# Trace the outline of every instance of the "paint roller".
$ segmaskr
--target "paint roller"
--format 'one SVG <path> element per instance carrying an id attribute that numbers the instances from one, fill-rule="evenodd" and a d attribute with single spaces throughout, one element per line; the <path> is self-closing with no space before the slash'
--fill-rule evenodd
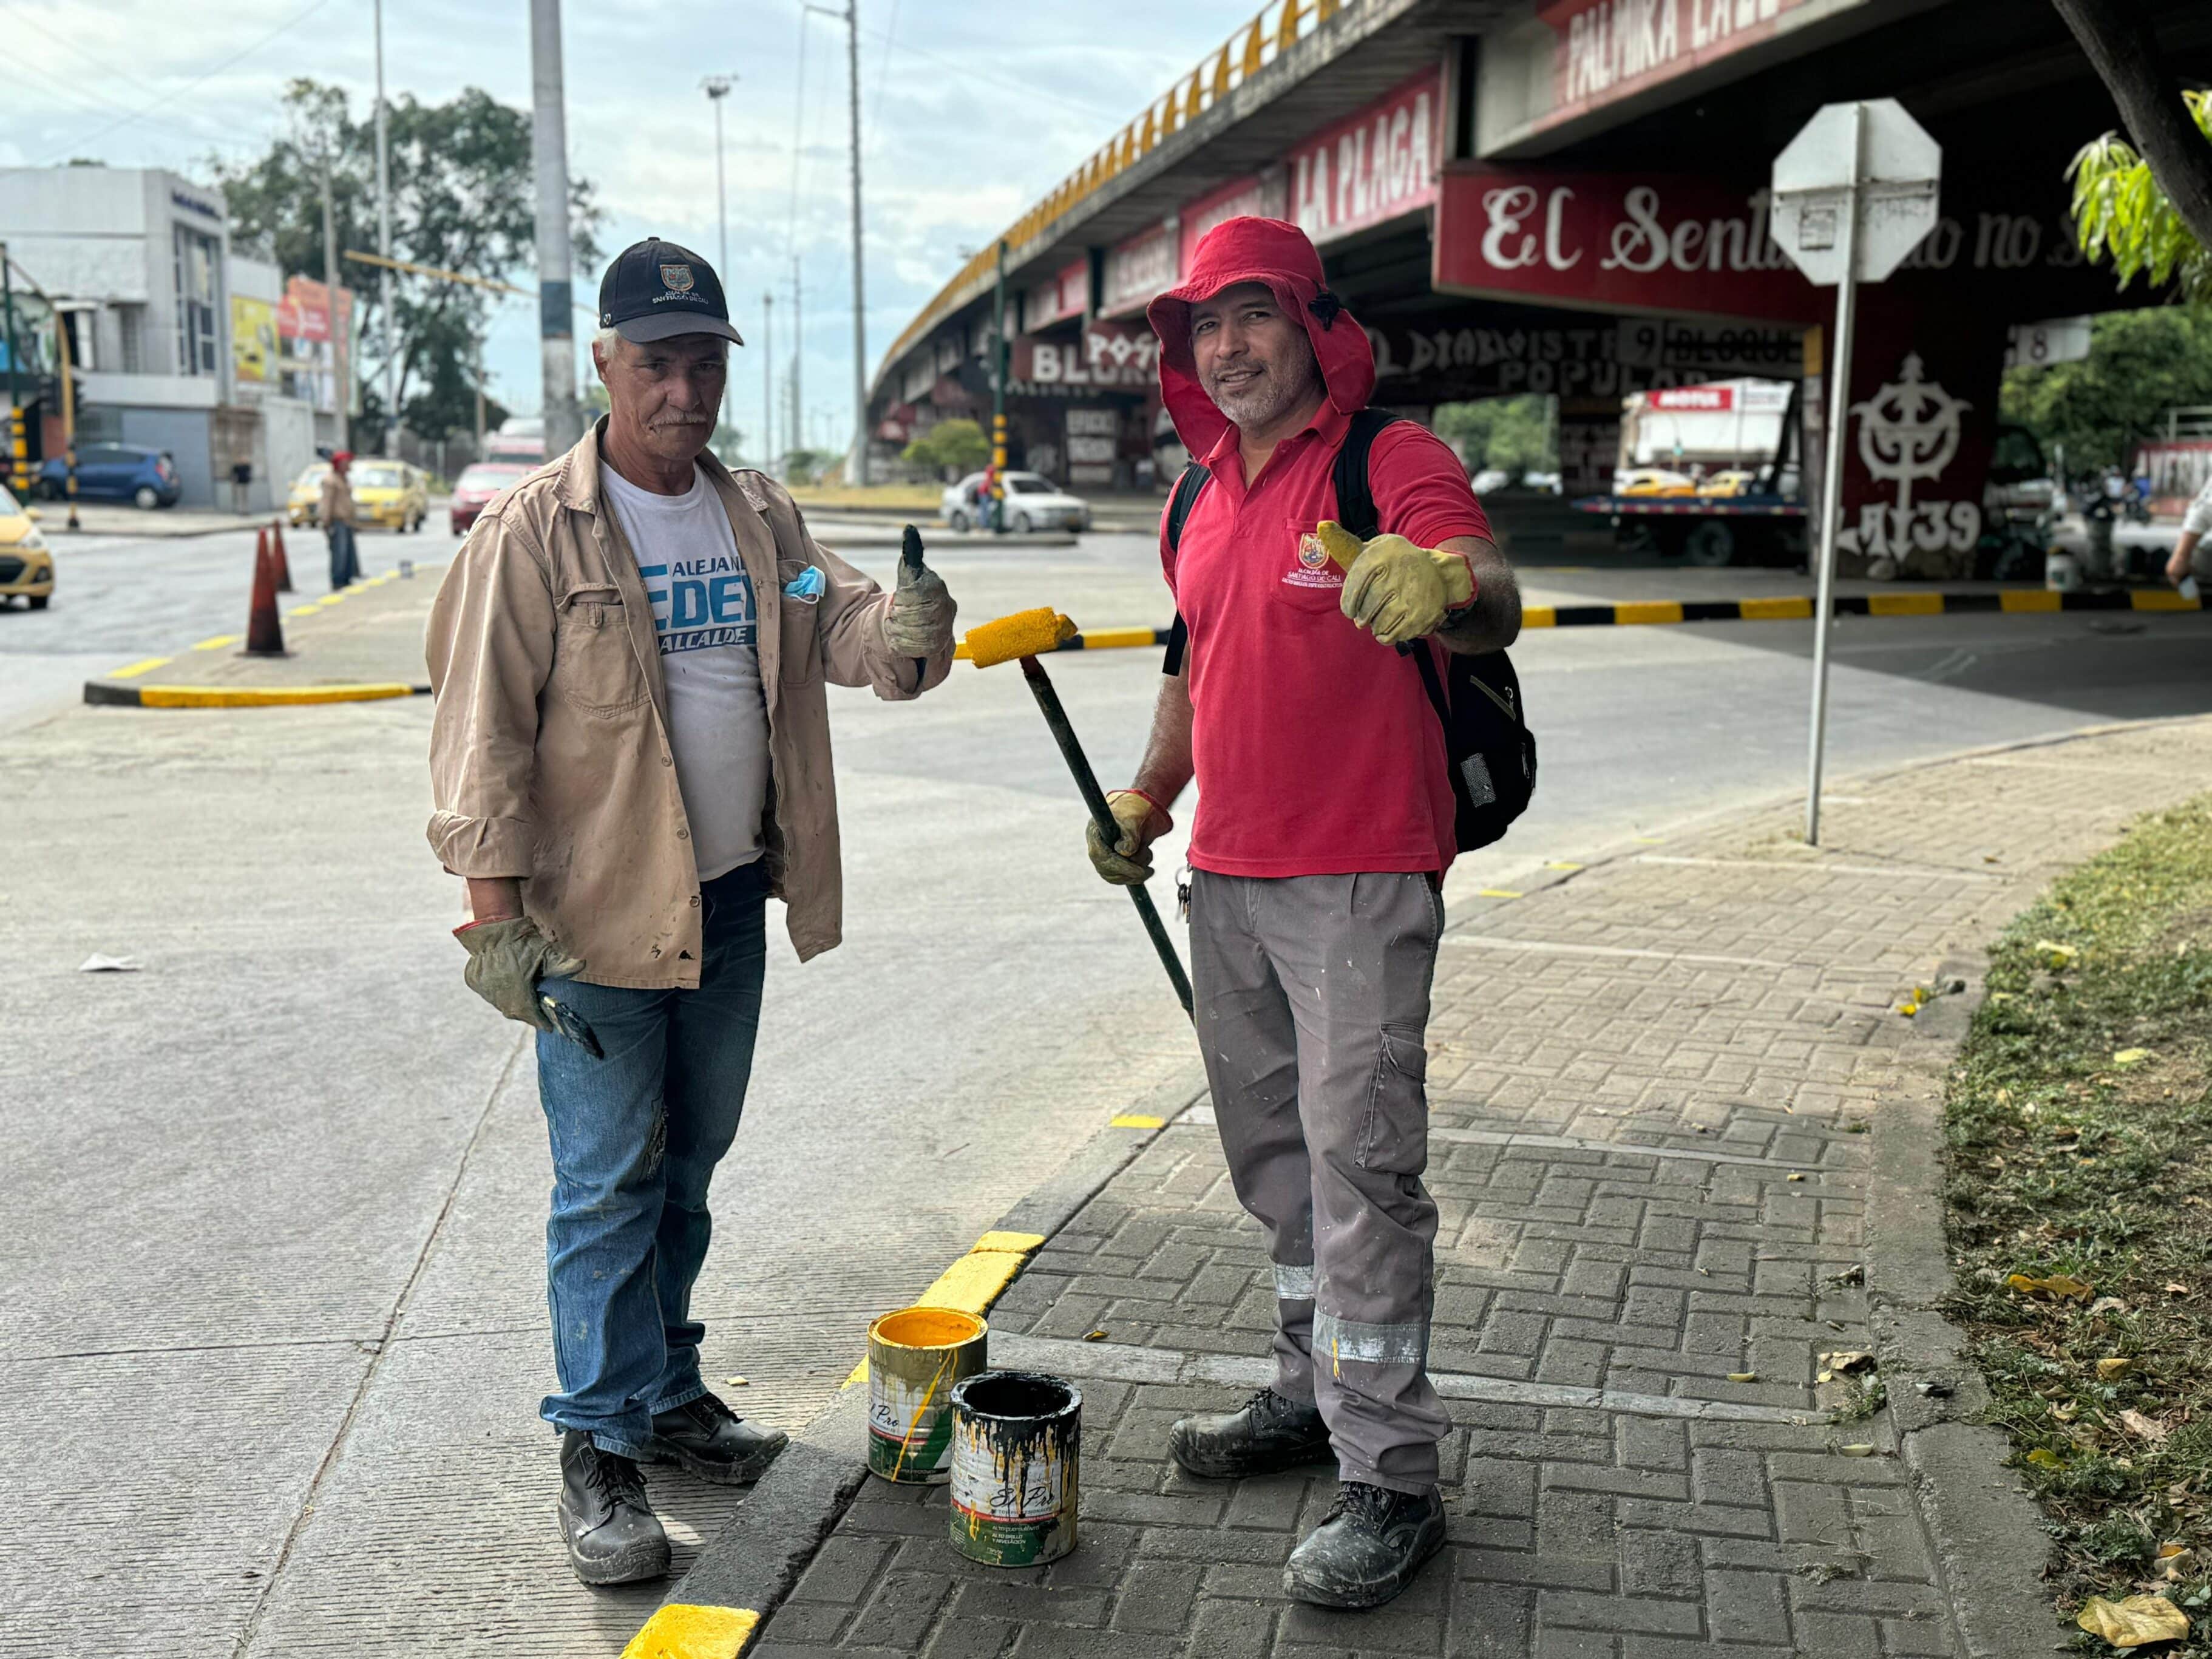
<path id="1" fill-rule="evenodd" d="M 1073 621 L 1049 609 L 1036 609 L 1012 615 L 968 630 L 964 642 L 965 653 L 980 669 L 1016 660 L 1066 763 L 1093 820 L 1109 847 L 1118 844 L 1121 832 L 1038 656 L 1057 649 L 1077 633 Z M 1133 884 L 1127 889 L 1187 1016 L 1193 1012 L 1193 995 L 1178 954 L 1144 886 Z"/>

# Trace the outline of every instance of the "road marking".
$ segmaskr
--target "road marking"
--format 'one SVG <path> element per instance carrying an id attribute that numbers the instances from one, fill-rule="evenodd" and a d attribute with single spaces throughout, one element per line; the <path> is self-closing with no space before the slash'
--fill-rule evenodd
<path id="1" fill-rule="evenodd" d="M 1776 970 L 1814 964 L 1790 963 L 1731 956 L 1669 951 L 1642 948 L 1517 939 L 1503 937 L 1446 933 L 1440 940 L 1442 945 L 1501 951 L 1683 963 L 1694 965 L 1729 966 Z"/>
<path id="2" fill-rule="evenodd" d="M 108 678 L 119 679 L 134 678 L 169 662 L 173 659 L 167 656 L 143 659 L 114 670 Z"/>
<path id="3" fill-rule="evenodd" d="M 1547 861 L 1544 867 L 1550 869 L 1570 872 L 1580 872 L 1587 867 L 1583 864 L 1572 861 L 1554 860 Z"/>
<path id="4" fill-rule="evenodd" d="M 2062 594 L 2050 591 L 2014 591 L 2000 594 L 2000 610 L 2005 613 L 2054 613 L 2062 611 Z"/>
<path id="5" fill-rule="evenodd" d="M 1881 877 L 1936 877 L 1984 882 L 2004 879 L 1988 872 L 1920 865 L 1856 865 L 1810 860 L 1790 861 L 1777 860 L 1730 859 L 1677 855 L 1639 854 L 1635 861 L 1662 866 L 1812 872 Z"/>
<path id="6" fill-rule="evenodd" d="M 1498 888 L 1484 888 L 1478 890 L 1478 896 L 1498 899 L 1518 899 L 1525 896 L 1522 891 Z"/>
<path id="7" fill-rule="evenodd" d="M 1680 603 L 1663 601 L 1621 602 L 1613 606 L 1615 623 L 1619 625 L 1648 625 L 1679 623 L 1684 620 L 1683 606 Z"/>
<path id="8" fill-rule="evenodd" d="M 991 1344 L 994 1364 L 1097 1380 L 1171 1386 L 1204 1383 L 1240 1389 L 1269 1385 L 1275 1378 L 1273 1359 L 1186 1352 L 1176 1349 L 994 1334 Z M 1432 1370 L 1428 1376 L 1437 1394 L 1446 1399 L 1567 1409 L 1595 1409 L 1619 1414 L 1705 1420 L 1812 1425 L 1827 1420 L 1814 1410 L 1614 1391 Z"/>
<path id="9" fill-rule="evenodd" d="M 301 617 L 314 615 L 319 608 L 317 605 L 311 603 L 290 609 L 288 614 L 295 617 Z"/>
<path id="10" fill-rule="evenodd" d="M 207 651 L 219 649 L 237 642 L 240 636 L 229 635 L 221 635 L 196 643 L 191 648 L 195 651 Z"/>
<path id="11" fill-rule="evenodd" d="M 736 1659 L 749 1643 L 760 1618 L 754 1610 L 699 1605 L 668 1604 L 659 1608 L 623 1649 L 620 1659 Z"/>
<path id="12" fill-rule="evenodd" d="M 1880 617 L 1901 616 L 1931 616 L 1942 614 L 1945 607 L 1944 595 L 1936 592 L 1905 592 L 1869 595 L 1867 603 L 1869 615 Z"/>
<path id="13" fill-rule="evenodd" d="M 1809 597 L 1796 596 L 1765 599 L 1749 599 L 1740 602 L 1741 614 L 1745 620 L 1777 620 L 1810 619 L 1814 613 L 1814 600 Z"/>
<path id="14" fill-rule="evenodd" d="M 1121 1114 L 1109 1119 L 1109 1127 L 1145 1130 L 1153 1130 L 1164 1127 L 1167 1120 L 1157 1115 L 1140 1114 Z"/>

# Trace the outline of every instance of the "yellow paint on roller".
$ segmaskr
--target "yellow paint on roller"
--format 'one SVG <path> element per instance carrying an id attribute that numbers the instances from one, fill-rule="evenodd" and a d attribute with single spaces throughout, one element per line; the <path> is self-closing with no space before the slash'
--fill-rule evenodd
<path id="1" fill-rule="evenodd" d="M 1164 1127 L 1166 1119 L 1156 1115 L 1139 1114 L 1121 1114 L 1109 1119 L 1110 1127 L 1143 1130 L 1152 1130 Z"/>
<path id="2" fill-rule="evenodd" d="M 1785 598 L 1747 599 L 1740 602 L 1740 614 L 1745 620 L 1770 620 L 1808 619 L 1814 615 L 1814 601 L 1810 597 L 1799 596 Z"/>
<path id="3" fill-rule="evenodd" d="M 1680 623 L 1684 619 L 1683 608 L 1680 603 L 1662 601 L 1622 602 L 1614 606 L 1616 623 L 1626 625 Z"/>
<path id="4" fill-rule="evenodd" d="M 735 1659 L 745 1649 L 760 1618 L 754 1610 L 699 1605 L 670 1604 L 659 1608 L 623 1649 L 620 1659 Z"/>
<path id="5" fill-rule="evenodd" d="M 2132 609 L 2146 611 L 2195 611 L 2203 608 L 2201 599 L 2187 599 L 2177 592 L 2162 589 L 2138 589 L 2130 593 Z"/>
<path id="6" fill-rule="evenodd" d="M 162 657 L 140 660 L 114 670 L 108 678 L 117 679 L 131 678 L 169 662 L 173 659 Z"/>
<path id="7" fill-rule="evenodd" d="M 1522 621 L 1523 628 L 1552 628 L 1557 626 L 1556 608 L 1547 606 L 1524 606 Z"/>
<path id="8" fill-rule="evenodd" d="M 196 651 L 206 651 L 216 649 L 236 643 L 240 636 L 228 635 L 211 637 L 197 643 L 191 647 Z"/>
<path id="9" fill-rule="evenodd" d="M 1085 650 L 1142 647 L 1150 647 L 1157 642 L 1157 632 L 1154 629 L 1133 627 L 1082 631 L 1080 637 Z"/>
<path id="10" fill-rule="evenodd" d="M 239 708 L 311 705 L 380 700 L 410 696 L 414 689 L 406 684 L 392 683 L 270 688 L 147 685 L 140 690 L 141 706 L 163 708 Z"/>
<path id="11" fill-rule="evenodd" d="M 1933 592 L 1869 595 L 1869 614 L 1875 616 L 1928 616 L 1942 614 L 1944 607 L 1943 595 Z"/>
<path id="12" fill-rule="evenodd" d="M 1076 626 L 1068 617 L 1047 607 L 1012 614 L 969 629 L 965 637 L 965 654 L 980 668 L 1052 651 L 1076 635 Z"/>

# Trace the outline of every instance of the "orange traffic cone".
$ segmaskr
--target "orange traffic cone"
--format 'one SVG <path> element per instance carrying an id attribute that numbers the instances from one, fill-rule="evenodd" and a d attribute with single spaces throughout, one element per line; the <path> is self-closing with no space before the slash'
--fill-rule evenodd
<path id="1" fill-rule="evenodd" d="M 241 654 L 258 656 L 281 656 L 287 655 L 283 636 L 276 596 L 275 558 L 268 546 L 265 528 L 257 551 L 246 643 Z"/>
<path id="2" fill-rule="evenodd" d="M 281 521 L 272 520 L 269 528 L 276 572 L 276 589 L 280 594 L 295 592 L 283 535 Z"/>

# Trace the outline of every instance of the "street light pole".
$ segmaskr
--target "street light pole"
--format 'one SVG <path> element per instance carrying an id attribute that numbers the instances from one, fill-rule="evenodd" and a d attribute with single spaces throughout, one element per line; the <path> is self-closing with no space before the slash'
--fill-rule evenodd
<path id="1" fill-rule="evenodd" d="M 1005 474 L 1007 464 L 1006 399 L 1006 381 L 1009 365 L 1006 337 L 1006 243 L 1002 238 L 996 245 L 996 285 L 994 289 L 992 359 L 994 413 L 992 443 L 992 526 L 995 533 L 1004 533 L 1006 528 Z"/>
<path id="2" fill-rule="evenodd" d="M 726 288 L 730 274 L 727 234 L 726 195 L 724 167 L 724 136 L 722 103 L 738 78 L 734 76 L 715 75 L 704 77 L 700 84 L 712 103 L 714 116 L 718 211 L 720 218 L 720 236 L 718 275 Z"/>
<path id="3" fill-rule="evenodd" d="M 379 200 L 379 253 L 386 259 L 392 258 L 387 107 L 385 90 L 382 0 L 374 0 L 376 92 L 375 122 L 377 179 Z M 389 458 L 395 453 L 398 417 L 396 404 L 398 383 L 391 268 L 386 265 L 380 273 L 379 295 L 384 358 L 384 409 L 379 453 Z"/>
<path id="4" fill-rule="evenodd" d="M 341 319 L 340 291 L 337 285 L 337 252 L 328 137 L 320 149 L 326 324 L 332 355 L 334 451 L 349 448 L 350 384 L 349 340 L 345 322 Z"/>
<path id="5" fill-rule="evenodd" d="M 803 356 L 803 301 L 801 292 L 799 256 L 794 252 L 792 256 L 793 270 L 793 362 L 791 374 L 791 427 L 793 435 L 793 448 L 806 447 L 807 438 L 805 425 L 802 365 Z"/>
<path id="6" fill-rule="evenodd" d="M 775 414 L 773 386 L 773 362 L 772 292 L 763 291 L 763 471 L 771 477 L 775 475 Z"/>
<path id="7" fill-rule="evenodd" d="M 849 0 L 842 12 L 811 3 L 805 9 L 844 21 L 848 33 L 853 298 L 854 418 L 855 427 L 850 483 L 864 485 L 868 482 L 866 338 L 863 243 L 860 96 L 856 0 Z"/>
<path id="8" fill-rule="evenodd" d="M 572 307 L 572 270 L 560 0 L 531 0 L 533 112 L 533 160 L 536 189 L 536 250 L 539 279 L 542 402 L 545 453 L 549 459 L 574 447 L 583 434 L 576 396 Z"/>

